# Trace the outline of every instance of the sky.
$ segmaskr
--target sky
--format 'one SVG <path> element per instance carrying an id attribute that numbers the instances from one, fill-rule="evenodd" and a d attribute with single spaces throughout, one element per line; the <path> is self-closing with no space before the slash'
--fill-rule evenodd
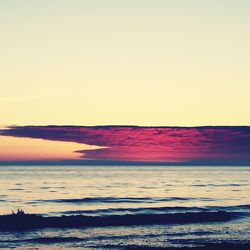
<path id="1" fill-rule="evenodd" d="M 89 1 L 79 0 L 45 0 L 41 1 L 25 0 L 0 1 L 0 88 L 0 126 L 51 125 L 83 125 L 88 126 L 105 125 L 173 126 L 250 125 L 250 78 L 249 70 L 250 62 L 250 2 L 246 0 L 212 0 L 208 1 L 194 0 L 129 0 L 125 1 L 115 0 L 93 0 Z M 11 148 L 4 145 L 16 145 L 20 153 L 22 141 L 29 148 L 35 148 L 33 143 L 44 149 L 45 154 L 38 156 L 42 159 L 61 158 L 66 149 L 61 142 L 56 146 L 48 143 L 48 150 L 44 145 L 44 140 L 19 138 L 0 136 L 1 159 L 23 157 L 24 153 L 9 154 Z M 79 146 L 72 142 L 66 157 L 76 157 L 70 153 Z M 60 148 L 60 153 L 50 148 Z"/>

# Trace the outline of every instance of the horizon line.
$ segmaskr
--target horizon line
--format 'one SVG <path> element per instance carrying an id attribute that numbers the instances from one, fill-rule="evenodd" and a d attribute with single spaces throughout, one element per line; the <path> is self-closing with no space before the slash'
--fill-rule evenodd
<path id="1" fill-rule="evenodd" d="M 34 160 L 30 161 L 0 161 L 0 166 L 8 166 L 15 165 L 20 166 L 29 165 L 36 165 L 40 166 L 44 165 L 51 166 L 67 165 L 82 166 L 116 166 L 114 165 L 121 166 L 240 166 L 250 166 L 250 161 L 244 161 L 240 162 L 232 161 L 208 161 L 210 160 L 204 161 L 198 161 L 176 162 L 167 162 L 145 161 L 119 161 L 97 160 L 54 160 L 56 161 L 50 160 Z"/>

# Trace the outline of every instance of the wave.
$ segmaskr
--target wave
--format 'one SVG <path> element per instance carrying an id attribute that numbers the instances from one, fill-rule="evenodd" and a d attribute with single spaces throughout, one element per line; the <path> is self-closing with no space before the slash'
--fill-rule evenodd
<path id="1" fill-rule="evenodd" d="M 237 206 L 234 206 L 234 207 L 236 207 L 236 208 L 241 208 L 241 209 L 250 209 L 250 204 L 238 205 Z M 233 207 L 233 206 L 232 207 Z"/>
<path id="2" fill-rule="evenodd" d="M 190 207 L 178 206 L 175 206 L 171 207 L 150 207 L 130 208 L 112 208 L 88 210 L 72 210 L 61 212 L 61 214 L 67 215 L 88 214 L 96 215 L 101 214 L 146 214 L 174 212 L 180 211 L 187 212 L 196 212 L 209 211 L 209 209 L 204 207 Z"/>
<path id="3" fill-rule="evenodd" d="M 161 198 L 141 197 L 87 197 L 83 198 L 63 199 L 42 200 L 37 200 L 29 202 L 28 203 L 28 204 L 41 203 L 143 203 L 151 203 L 162 202 L 181 201 L 195 200 L 204 201 L 213 201 L 213 199 L 207 198 L 201 197 L 203 198 L 197 198 L 177 197 L 165 197 Z"/>
<path id="4" fill-rule="evenodd" d="M 75 242 L 83 241 L 86 240 L 81 238 L 75 237 L 39 237 L 37 238 L 23 239 L 15 240 L 0 240 L 0 243 L 18 243 L 22 242 L 33 243 L 45 243 L 43 244 L 50 243 L 58 243 Z"/>
<path id="5" fill-rule="evenodd" d="M 91 227 L 114 226 L 150 225 L 171 224 L 203 223 L 201 222 L 223 222 L 228 221 L 234 219 L 238 217 L 243 214 L 235 212 L 217 211 L 215 212 L 191 212 L 179 213 L 157 214 L 148 214 L 126 215 L 95 216 L 74 215 L 68 216 L 63 215 L 56 217 L 44 217 L 40 215 L 30 214 L 18 214 L 4 215 L 0 216 L 0 230 L 22 230 L 26 229 L 47 228 L 45 227 L 54 228 L 64 228 L 68 227 L 72 228 L 83 227 Z"/>
<path id="6" fill-rule="evenodd" d="M 98 248 L 103 249 L 104 246 L 105 248 L 106 249 L 119 249 L 123 250 L 127 249 L 136 250 L 134 249 L 149 250 L 178 250 L 216 250 L 214 249 L 221 250 L 249 250 L 250 248 L 250 242 L 234 243 L 227 243 L 223 242 L 219 243 L 213 243 L 199 242 L 199 244 L 192 243 L 192 246 L 183 246 L 185 247 L 177 246 L 179 247 L 169 246 L 160 247 L 154 246 L 156 247 L 142 245 L 132 244 L 106 244 L 101 246 L 101 247 L 97 245 L 97 246 L 94 247 L 98 249 Z M 87 239 L 76 237 L 39 237 L 37 238 L 20 240 L 2 241 L 0 239 L 0 243 L 8 243 L 6 244 L 15 243 L 37 243 L 41 244 L 66 243 L 85 242 L 86 240 Z"/>
<path id="7" fill-rule="evenodd" d="M 233 184 L 193 184 L 189 186 L 202 187 L 235 187 L 248 186 L 248 184 L 237 184 L 231 183 Z"/>
<path id="8" fill-rule="evenodd" d="M 88 214 L 94 215 L 98 215 L 103 214 L 101 215 L 118 214 L 122 215 L 127 214 L 159 214 L 173 212 L 205 212 L 224 211 L 236 211 L 234 212 L 245 210 L 250 210 L 250 205 L 245 204 L 247 205 L 224 206 L 209 206 L 201 207 L 193 206 L 189 207 L 183 206 L 161 207 L 148 207 L 126 208 L 105 208 L 101 209 L 85 210 L 71 210 L 65 211 L 60 213 L 64 215 L 90 215 Z M 56 211 L 55 214 L 59 214 Z"/>

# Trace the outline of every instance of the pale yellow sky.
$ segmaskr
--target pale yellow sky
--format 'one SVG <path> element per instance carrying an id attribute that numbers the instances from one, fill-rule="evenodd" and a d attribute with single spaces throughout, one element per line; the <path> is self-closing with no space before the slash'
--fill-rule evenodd
<path id="1" fill-rule="evenodd" d="M 82 154 L 77 153 L 74 151 L 80 150 L 95 149 L 99 147 L 76 143 L 70 142 L 52 141 L 40 139 L 21 138 L 17 138 L 8 136 L 0 136 L 0 157 L 1 161 L 9 161 L 32 160 L 79 160 Z"/>
<path id="2" fill-rule="evenodd" d="M 0 2 L 0 72 L 0 108 L 1 125 L 23 125 L 70 124 L 77 125 L 118 124 L 153 125 L 250 125 L 250 1 L 242 0 L 235 1 L 225 0 L 200 1 L 196 0 L 153 0 L 104 1 L 56 0 L 48 1 L 15 0 Z"/>

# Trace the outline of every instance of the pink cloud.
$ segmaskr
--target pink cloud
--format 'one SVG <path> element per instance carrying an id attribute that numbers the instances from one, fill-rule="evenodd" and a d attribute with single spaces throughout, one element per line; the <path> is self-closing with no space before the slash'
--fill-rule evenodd
<path id="1" fill-rule="evenodd" d="M 82 153 L 81 159 L 131 161 L 145 161 L 168 162 L 173 162 L 209 160 L 218 160 L 229 159 L 250 161 L 250 127 L 229 127 L 225 126 L 221 127 L 147 127 L 125 126 L 95 126 L 91 127 L 81 126 L 24 126 L 22 127 L 10 127 L 9 129 L 1 130 L 1 134 L 7 136 L 21 137 L 38 138 L 49 140 L 74 142 L 105 147 L 100 149 L 84 150 L 79 149 L 78 152 Z"/>

